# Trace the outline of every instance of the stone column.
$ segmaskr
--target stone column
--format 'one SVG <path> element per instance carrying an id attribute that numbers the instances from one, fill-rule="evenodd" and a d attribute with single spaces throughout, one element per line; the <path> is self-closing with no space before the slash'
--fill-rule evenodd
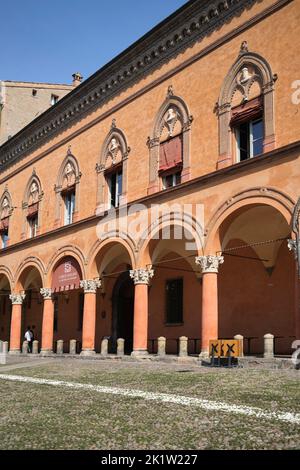
<path id="1" fill-rule="evenodd" d="M 63 349 L 64 341 L 62 340 L 57 340 L 57 347 L 56 354 L 60 355 L 63 354 Z"/>
<path id="2" fill-rule="evenodd" d="M 120 356 L 124 356 L 124 346 L 125 340 L 122 338 L 118 338 L 117 341 L 117 355 Z"/>
<path id="3" fill-rule="evenodd" d="M 297 240 L 289 239 L 288 240 L 288 247 L 290 251 L 294 254 L 295 260 L 295 285 L 294 296 L 295 322 L 295 333 L 296 339 L 300 339 L 300 296 L 299 298 L 300 292 L 300 287 L 299 285 L 300 281 L 300 277 L 298 265 L 298 252 L 299 250 Z"/>
<path id="4" fill-rule="evenodd" d="M 69 343 L 69 354 L 74 355 L 76 355 L 76 345 L 77 341 L 75 339 L 71 339 Z"/>
<path id="5" fill-rule="evenodd" d="M 22 344 L 22 354 L 26 354 L 24 355 L 28 354 L 28 341 L 24 340 Z"/>
<path id="6" fill-rule="evenodd" d="M 240 349 L 239 347 L 240 353 L 240 357 L 243 357 L 244 355 L 244 337 L 242 335 L 238 334 L 234 336 L 234 340 L 238 340 L 240 345 Z"/>
<path id="7" fill-rule="evenodd" d="M 188 338 L 184 336 L 181 336 L 179 339 L 179 357 L 184 357 L 188 356 Z"/>
<path id="8" fill-rule="evenodd" d="M 42 334 L 41 355 L 53 354 L 53 346 L 54 324 L 54 304 L 52 294 L 52 290 L 49 288 L 41 288 L 40 292 L 44 300 L 43 309 Z"/>
<path id="9" fill-rule="evenodd" d="M 157 340 L 158 345 L 157 348 L 157 355 L 160 356 L 165 356 L 166 354 L 166 338 L 164 337 L 159 337 Z"/>
<path id="10" fill-rule="evenodd" d="M 39 346 L 39 342 L 36 340 L 33 341 L 32 353 L 34 354 L 38 354 Z"/>
<path id="11" fill-rule="evenodd" d="M 97 280 L 84 280 L 80 281 L 80 285 L 84 290 L 84 308 L 83 319 L 82 342 L 82 348 L 81 355 L 86 355 L 86 356 L 95 354 L 95 341 L 96 319 L 96 294 L 97 288 L 101 287 L 101 282 L 98 278 Z"/>
<path id="12" fill-rule="evenodd" d="M 218 279 L 218 273 L 219 265 L 224 262 L 224 258 L 221 256 L 207 255 L 209 256 L 202 256 L 196 257 L 196 264 L 200 264 L 203 276 L 202 277 L 202 320 L 201 343 L 201 350 L 200 357 L 208 357 L 209 353 L 209 339 L 218 339 L 218 285 L 217 287 Z"/>
<path id="13" fill-rule="evenodd" d="M 101 355 L 103 356 L 107 356 L 108 352 L 108 340 L 107 338 L 103 338 L 101 342 Z"/>
<path id="14" fill-rule="evenodd" d="M 147 348 L 148 332 L 148 287 L 150 280 L 154 275 L 154 271 L 151 269 L 146 269 L 141 268 L 130 271 L 130 277 L 133 279 L 135 287 L 134 302 L 134 320 L 133 343 L 133 350 L 132 355 L 144 355 L 148 354 Z"/>
<path id="15" fill-rule="evenodd" d="M 20 351 L 21 343 L 21 330 L 22 308 L 22 303 L 25 298 L 25 294 L 20 294 L 14 293 L 9 296 L 12 303 L 11 323 L 10 336 L 10 349 L 9 354 L 20 354 L 21 350 Z"/>

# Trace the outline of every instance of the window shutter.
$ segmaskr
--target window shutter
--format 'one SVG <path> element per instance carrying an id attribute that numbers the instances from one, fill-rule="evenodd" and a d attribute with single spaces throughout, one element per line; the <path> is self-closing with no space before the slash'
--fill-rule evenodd
<path id="1" fill-rule="evenodd" d="M 182 135 L 180 135 L 160 144 L 160 152 L 159 171 L 162 172 L 178 167 L 182 166 L 182 158 L 183 150 L 182 139 Z"/>

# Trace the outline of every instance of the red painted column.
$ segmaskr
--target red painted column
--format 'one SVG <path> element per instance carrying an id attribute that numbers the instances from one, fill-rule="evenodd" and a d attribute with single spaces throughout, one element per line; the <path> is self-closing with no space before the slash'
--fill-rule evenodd
<path id="1" fill-rule="evenodd" d="M 54 324 L 54 305 L 52 297 L 52 292 L 50 288 L 41 288 L 40 291 L 44 299 L 43 310 L 42 332 L 42 336 L 41 355 L 53 354 L 53 346 Z"/>
<path id="2" fill-rule="evenodd" d="M 148 354 L 147 348 L 148 336 L 148 287 L 150 280 L 154 275 L 154 271 L 151 269 L 145 269 L 142 268 L 130 271 L 130 275 L 133 280 L 135 285 L 134 302 L 134 315 L 133 338 L 133 350 L 132 355 L 144 355 Z"/>
<path id="3" fill-rule="evenodd" d="M 96 295 L 97 289 L 101 284 L 100 280 L 84 280 L 80 282 L 80 286 L 84 289 L 84 308 L 83 317 L 82 340 L 82 348 L 81 355 L 91 355 L 95 354 L 95 342 L 96 320 Z"/>
<path id="4" fill-rule="evenodd" d="M 14 293 L 10 295 L 10 299 L 12 302 L 11 326 L 10 333 L 10 349 L 9 354 L 20 354 L 21 350 L 21 333 L 22 311 L 22 304 L 26 294 L 18 294 Z"/>
<path id="5" fill-rule="evenodd" d="M 300 280 L 299 278 L 297 265 L 296 263 L 295 276 L 295 332 L 296 340 L 300 340 L 300 300 L 299 296 L 300 292 L 300 285 L 299 287 Z"/>
<path id="6" fill-rule="evenodd" d="M 205 357 L 209 356 L 209 340 L 218 339 L 218 273 L 219 265 L 224 262 L 224 258 L 220 256 L 207 255 L 209 256 L 201 256 L 196 258 L 196 263 L 201 266 L 203 276 L 202 279 L 202 304 L 201 351 L 200 356 Z"/>

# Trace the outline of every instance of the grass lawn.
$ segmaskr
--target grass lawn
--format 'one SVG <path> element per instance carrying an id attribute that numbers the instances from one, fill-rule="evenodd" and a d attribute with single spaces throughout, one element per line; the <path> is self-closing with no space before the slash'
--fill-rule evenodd
<path id="1" fill-rule="evenodd" d="M 209 411 L 196 407 L 112 395 L 89 390 L 78 390 L 55 386 L 7 381 L 0 379 L 0 449 L 300 449 L 300 425 L 292 423 L 246 416 L 222 411 Z M 0 373 L 116 387 L 155 392 L 160 392 L 225 402 L 231 404 L 258 407 L 267 412 L 275 411 L 300 413 L 300 372 L 293 370 L 213 369 L 189 365 L 150 363 L 136 363 L 105 361 L 85 361 L 66 359 L 31 367 L 6 370 L 0 365 Z"/>

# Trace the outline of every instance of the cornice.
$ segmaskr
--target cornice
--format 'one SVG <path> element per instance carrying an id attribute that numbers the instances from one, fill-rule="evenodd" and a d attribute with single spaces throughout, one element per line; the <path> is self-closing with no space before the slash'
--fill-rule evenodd
<path id="1" fill-rule="evenodd" d="M 46 111 L 33 121 L 7 142 L 0 147 L 0 172 L 3 171 L 15 162 L 30 153 L 76 121 L 82 118 L 96 108 L 102 105 L 141 79 L 172 59 L 172 58 L 226 23 L 260 0 L 221 0 L 217 2 L 213 0 L 191 0 L 118 56 L 102 68 L 62 99 L 54 106 Z"/>

